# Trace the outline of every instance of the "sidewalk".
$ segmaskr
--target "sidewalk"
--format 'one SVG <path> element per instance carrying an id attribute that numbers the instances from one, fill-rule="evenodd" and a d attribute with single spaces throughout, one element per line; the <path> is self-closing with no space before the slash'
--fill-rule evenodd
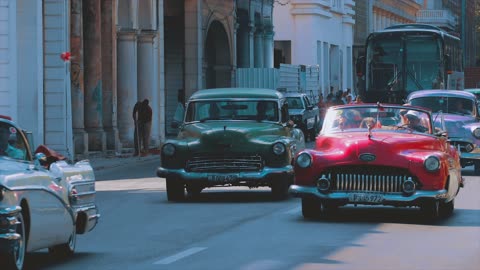
<path id="1" fill-rule="evenodd" d="M 91 155 L 83 159 L 88 159 L 94 171 L 97 171 L 112 168 L 123 166 L 129 164 L 143 162 L 152 160 L 157 159 L 160 165 L 160 151 L 157 149 L 151 149 L 149 153 L 146 155 L 139 156 L 135 156 L 131 153 L 120 153 L 122 154 L 115 153 L 101 154 Z"/>

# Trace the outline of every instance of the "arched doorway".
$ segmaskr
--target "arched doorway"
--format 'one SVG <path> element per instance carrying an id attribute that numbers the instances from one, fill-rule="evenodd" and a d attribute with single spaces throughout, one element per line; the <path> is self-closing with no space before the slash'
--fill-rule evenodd
<path id="1" fill-rule="evenodd" d="M 213 21 L 211 24 L 207 33 L 207 37 L 205 47 L 206 71 L 206 88 L 231 87 L 231 73 L 232 69 L 228 37 L 222 24 L 218 21 Z"/>

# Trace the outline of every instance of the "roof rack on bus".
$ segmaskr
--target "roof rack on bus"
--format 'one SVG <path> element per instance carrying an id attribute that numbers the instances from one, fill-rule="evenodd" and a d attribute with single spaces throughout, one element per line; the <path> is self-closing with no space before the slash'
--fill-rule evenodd
<path id="1" fill-rule="evenodd" d="M 445 32 L 446 31 L 436 26 L 425 24 L 396 24 L 398 25 L 394 25 L 384 28 L 387 29 L 410 29 L 408 28 L 415 29 L 413 28 L 422 29 L 428 29 L 435 30 L 443 32 Z"/>

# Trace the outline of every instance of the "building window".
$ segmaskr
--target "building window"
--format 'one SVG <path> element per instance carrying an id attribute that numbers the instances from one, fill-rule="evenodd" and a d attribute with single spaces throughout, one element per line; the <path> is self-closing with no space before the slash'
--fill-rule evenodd
<path id="1" fill-rule="evenodd" d="M 343 0 L 331 0 L 331 4 L 332 10 L 341 12 L 342 10 L 343 12 Z"/>

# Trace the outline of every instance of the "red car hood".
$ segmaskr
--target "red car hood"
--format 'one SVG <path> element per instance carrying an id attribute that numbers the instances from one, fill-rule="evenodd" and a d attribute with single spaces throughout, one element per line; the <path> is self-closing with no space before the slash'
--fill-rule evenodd
<path id="1" fill-rule="evenodd" d="M 420 152 L 430 153 L 432 151 L 437 151 L 442 148 L 437 139 L 432 136 L 406 133 L 380 132 L 373 132 L 369 139 L 367 132 L 350 132 L 352 133 L 335 134 L 317 137 L 316 148 L 313 152 L 315 162 L 323 162 L 325 167 L 328 164 L 335 164 L 336 166 L 346 164 L 364 164 L 368 161 L 363 161 L 359 159 L 361 154 L 371 154 L 375 155 L 375 160 L 369 161 L 368 164 L 373 165 L 391 166 L 408 168 L 408 163 L 414 158 L 416 159 L 421 158 Z"/>

